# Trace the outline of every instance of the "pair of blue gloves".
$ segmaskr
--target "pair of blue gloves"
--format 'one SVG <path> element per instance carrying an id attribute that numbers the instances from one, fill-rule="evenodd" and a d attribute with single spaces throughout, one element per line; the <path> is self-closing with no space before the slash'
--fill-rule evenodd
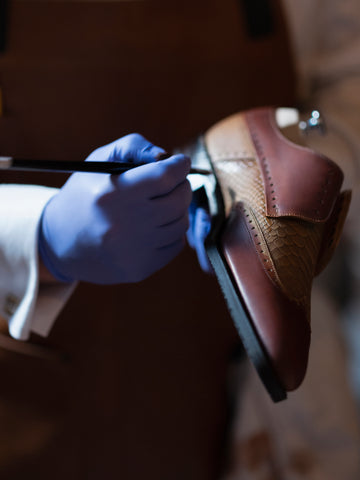
<path id="1" fill-rule="evenodd" d="M 152 144 L 139 134 L 130 134 L 110 144 L 95 150 L 86 161 L 112 161 L 146 163 L 119 175 L 84 173 L 74 173 L 60 190 L 46 205 L 41 219 L 39 233 L 39 253 L 46 268 L 58 280 L 65 282 L 77 280 L 100 284 L 111 284 L 141 281 L 163 267 L 179 254 L 185 244 L 186 232 L 190 245 L 197 251 L 200 264 L 204 270 L 210 270 L 204 247 L 204 240 L 211 224 L 206 209 L 198 208 L 192 202 L 192 192 L 187 176 L 190 170 L 191 160 L 183 154 L 174 155 L 166 159 L 158 161 L 165 154 L 164 150 Z"/>

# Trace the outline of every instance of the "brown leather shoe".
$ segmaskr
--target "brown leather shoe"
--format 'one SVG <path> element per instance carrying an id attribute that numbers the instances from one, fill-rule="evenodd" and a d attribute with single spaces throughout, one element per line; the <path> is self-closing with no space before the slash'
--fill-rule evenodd
<path id="1" fill-rule="evenodd" d="M 302 381 L 306 371 L 310 340 L 310 301 L 312 280 L 327 264 L 338 242 L 351 197 L 350 191 L 340 193 L 343 175 L 339 167 L 325 156 L 291 142 L 283 136 L 275 122 L 275 109 L 268 108 L 252 110 L 234 115 L 218 123 L 206 132 L 192 156 L 205 156 L 210 160 L 217 182 L 215 191 L 217 207 L 213 226 L 206 245 L 208 254 L 222 289 L 243 344 L 273 400 L 278 401 L 286 398 L 286 392 L 297 388 Z"/>

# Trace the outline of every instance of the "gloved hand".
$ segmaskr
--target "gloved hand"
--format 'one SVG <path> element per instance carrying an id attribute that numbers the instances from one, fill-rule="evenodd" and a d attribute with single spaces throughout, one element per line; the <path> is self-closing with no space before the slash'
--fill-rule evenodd
<path id="1" fill-rule="evenodd" d="M 205 240 L 211 229 L 211 217 L 207 207 L 207 203 L 205 198 L 206 194 L 203 189 L 194 190 L 192 201 L 189 210 L 189 228 L 187 232 L 187 239 L 189 244 L 196 252 L 199 264 L 203 271 L 207 273 L 213 273 L 213 270 L 207 255 L 205 247 Z"/>
<path id="2" fill-rule="evenodd" d="M 185 234 L 188 227 L 188 208 L 191 201 L 191 189 L 186 177 L 190 169 L 190 159 L 182 154 L 175 155 L 165 160 L 156 161 L 165 151 L 153 145 L 138 134 L 131 134 L 93 152 L 87 161 L 118 161 L 151 162 L 118 175 L 87 173 L 74 173 L 56 195 L 47 203 L 42 216 L 39 233 L 39 252 L 44 264 L 54 277 L 61 281 L 80 280 L 98 284 L 110 284 L 139 281 L 147 277 L 167 264 L 182 250 L 185 242 Z"/>

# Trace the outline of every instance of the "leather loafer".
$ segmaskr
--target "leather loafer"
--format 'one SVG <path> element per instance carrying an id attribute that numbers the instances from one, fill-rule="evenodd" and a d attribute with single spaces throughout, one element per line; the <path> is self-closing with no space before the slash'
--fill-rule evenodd
<path id="1" fill-rule="evenodd" d="M 203 135 L 191 153 L 194 163 L 203 164 L 205 158 L 211 165 L 215 179 L 214 198 L 209 200 L 212 205 L 213 225 L 206 242 L 207 252 L 228 304 L 229 309 L 245 349 L 273 400 L 278 401 L 286 398 L 286 392 L 296 389 L 301 383 L 306 372 L 311 333 L 310 322 L 310 297 L 313 278 L 326 266 L 339 240 L 351 197 L 350 191 L 340 192 L 344 176 L 339 167 L 327 157 L 290 141 L 282 133 L 276 123 L 276 111 L 272 108 L 263 108 L 238 113 L 217 123 Z"/>

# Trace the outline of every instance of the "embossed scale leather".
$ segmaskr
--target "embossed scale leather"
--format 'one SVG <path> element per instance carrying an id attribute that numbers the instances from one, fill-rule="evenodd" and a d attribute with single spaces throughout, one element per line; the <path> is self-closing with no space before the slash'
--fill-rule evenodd
<path id="1" fill-rule="evenodd" d="M 223 197 L 226 216 L 229 220 L 222 240 L 223 250 L 251 317 L 282 381 L 287 389 L 293 389 L 300 383 L 305 373 L 310 339 L 310 300 L 312 281 L 316 273 L 322 269 L 329 259 L 340 234 L 348 203 L 339 192 L 343 177 L 340 169 L 330 160 L 309 150 L 293 144 L 285 139 L 276 129 L 273 109 L 260 109 L 234 115 L 218 123 L 205 134 L 204 139 Z M 331 241 L 323 238 L 331 232 L 333 237 Z M 246 263 L 252 272 L 245 270 Z M 241 228 L 236 223 L 244 224 Z"/>

